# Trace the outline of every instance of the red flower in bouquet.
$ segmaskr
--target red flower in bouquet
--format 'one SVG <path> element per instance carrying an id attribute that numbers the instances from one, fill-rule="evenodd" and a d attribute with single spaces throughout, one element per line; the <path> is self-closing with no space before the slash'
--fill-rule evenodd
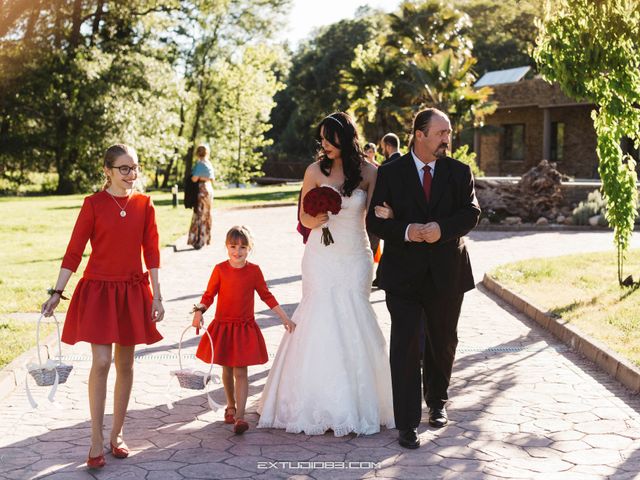
<path id="1" fill-rule="evenodd" d="M 326 186 L 312 188 L 303 199 L 303 208 L 304 212 L 314 217 L 322 213 L 327 213 L 338 214 L 341 209 L 342 200 L 340 194 L 333 188 Z M 329 229 L 326 225 L 322 227 L 322 236 L 321 240 L 325 246 L 335 242 Z"/>

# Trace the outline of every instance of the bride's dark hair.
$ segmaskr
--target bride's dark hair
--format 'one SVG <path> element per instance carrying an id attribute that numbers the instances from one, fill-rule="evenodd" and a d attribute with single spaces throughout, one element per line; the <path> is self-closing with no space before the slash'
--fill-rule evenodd
<path id="1" fill-rule="evenodd" d="M 329 177 L 333 162 L 326 154 L 322 148 L 320 139 L 322 130 L 324 127 L 324 138 L 332 145 L 340 150 L 345 180 L 341 188 L 343 195 L 349 197 L 362 181 L 361 168 L 364 157 L 364 154 L 360 146 L 357 130 L 353 119 L 347 114 L 343 112 L 334 112 L 323 119 L 318 126 L 316 135 L 320 146 L 317 152 L 317 158 L 320 162 L 320 168 L 323 174 Z"/>

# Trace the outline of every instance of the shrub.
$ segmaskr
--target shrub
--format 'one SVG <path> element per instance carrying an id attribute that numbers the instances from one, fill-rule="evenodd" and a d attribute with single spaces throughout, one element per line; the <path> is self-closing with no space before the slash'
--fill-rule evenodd
<path id="1" fill-rule="evenodd" d="M 469 152 L 469 145 L 463 145 L 456 149 L 452 154 L 453 158 L 462 162 L 470 166 L 474 177 L 484 177 L 484 172 L 480 170 L 476 161 L 476 152 Z"/>
<path id="2" fill-rule="evenodd" d="M 605 219 L 606 205 L 606 201 L 602 196 L 600 190 L 595 190 L 588 194 L 587 200 L 581 201 L 572 213 L 573 223 L 577 225 L 589 225 L 589 218 L 596 215 L 600 215 L 599 225 L 607 226 L 607 223 Z"/>

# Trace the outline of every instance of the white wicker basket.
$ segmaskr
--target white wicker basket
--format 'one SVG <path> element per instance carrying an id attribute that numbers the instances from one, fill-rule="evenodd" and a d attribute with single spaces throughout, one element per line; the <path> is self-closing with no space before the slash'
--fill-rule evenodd
<path id="1" fill-rule="evenodd" d="M 58 351 L 57 360 L 50 359 L 47 349 L 47 361 L 43 363 L 40 351 L 40 343 L 39 338 L 40 326 L 43 316 L 41 314 L 37 322 L 36 333 L 36 342 L 38 358 L 38 364 L 30 364 L 26 366 L 29 373 L 34 379 L 38 386 L 50 386 L 55 384 L 57 374 L 58 380 L 58 384 L 62 384 L 66 382 L 73 366 L 62 363 L 61 339 L 59 323 L 55 315 L 52 315 L 56 325 L 57 331 Z"/>
<path id="2" fill-rule="evenodd" d="M 208 331 L 204 329 L 205 333 L 208 337 L 211 345 L 212 359 L 207 373 L 187 368 L 183 368 L 181 351 L 184 334 L 193 327 L 188 325 L 182 333 L 178 346 L 178 357 L 180 370 L 171 371 L 171 375 L 177 376 L 180 386 L 183 388 L 194 390 L 203 390 L 207 384 L 213 377 L 212 373 L 214 364 L 213 361 L 213 342 L 211 336 Z"/>

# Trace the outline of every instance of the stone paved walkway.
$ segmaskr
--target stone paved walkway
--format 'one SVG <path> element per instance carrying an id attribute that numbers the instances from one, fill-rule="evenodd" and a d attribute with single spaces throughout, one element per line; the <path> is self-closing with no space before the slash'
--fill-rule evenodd
<path id="1" fill-rule="evenodd" d="M 41 409 L 30 410 L 22 387 L 0 402 L 0 477 L 13 479 L 36 478 L 164 479 L 201 478 L 308 478 L 483 479 L 500 478 L 625 479 L 640 478 L 640 400 L 529 320 L 509 309 L 479 288 L 466 296 L 460 324 L 460 343 L 451 386 L 450 425 L 433 431 L 424 420 L 419 431 L 423 446 L 412 452 L 398 447 L 395 429 L 364 437 L 346 437 L 294 435 L 275 430 L 256 430 L 256 405 L 270 366 L 250 368 L 249 420 L 252 427 L 244 436 L 233 436 L 230 427 L 222 422 L 222 411 L 210 412 L 203 392 L 173 389 L 174 409 L 165 407 L 169 371 L 177 367 L 177 344 L 182 330 L 190 321 L 189 309 L 203 291 L 213 264 L 225 259 L 221 235 L 235 222 L 250 225 L 257 240 L 252 259 L 261 266 L 276 297 L 291 315 L 301 295 L 300 261 L 304 246 L 294 228 L 295 208 L 276 208 L 215 212 L 215 245 L 197 252 L 180 243 L 177 253 L 165 253 L 162 280 L 167 316 L 160 328 L 165 338 L 160 344 L 138 349 L 134 388 L 125 433 L 132 455 L 124 461 L 108 456 L 104 470 L 90 473 L 84 466 L 90 438 L 86 389 L 89 364 L 88 345 L 66 346 L 64 356 L 73 359 L 74 371 L 58 392 L 59 410 L 46 402 L 47 390 L 34 387 Z M 496 265 L 516 259 L 613 248 L 610 233 L 529 233 L 475 232 L 469 242 L 476 281 L 480 281 L 485 271 Z M 265 304 L 257 303 L 257 315 L 272 359 L 283 330 Z M 386 336 L 390 323 L 382 292 L 376 291 L 370 297 Z M 190 333 L 184 344 L 185 353 L 193 354 L 197 340 Z M 225 402 L 220 387 L 212 392 L 216 401 Z M 105 433 L 107 439 L 112 416 L 107 414 Z M 112 373 L 107 408 L 111 412 Z M 186 365 L 196 365 L 194 360 L 186 358 Z M 637 233 L 633 245 L 640 246 Z"/>

